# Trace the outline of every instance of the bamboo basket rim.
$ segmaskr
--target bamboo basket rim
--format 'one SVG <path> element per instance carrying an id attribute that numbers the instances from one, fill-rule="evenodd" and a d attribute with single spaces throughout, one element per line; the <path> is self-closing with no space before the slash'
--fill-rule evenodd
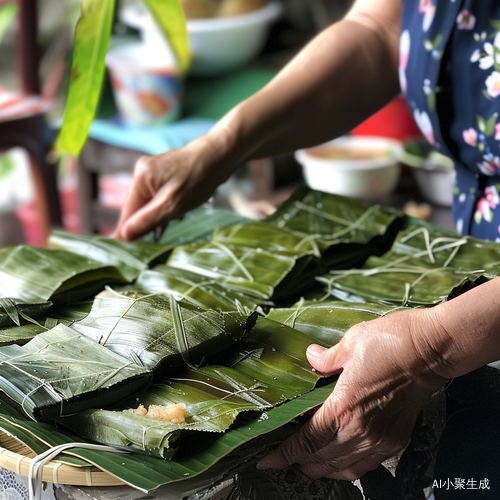
<path id="1" fill-rule="evenodd" d="M 70 465 L 57 460 L 52 460 L 43 466 L 42 477 L 43 482 L 73 486 L 124 486 L 126 483 L 106 472 L 92 465 L 81 467 Z M 30 449 L 15 438 L 5 433 L 0 431 L 0 467 L 1 467 L 22 476 L 28 477 L 31 460 L 35 455 Z"/>

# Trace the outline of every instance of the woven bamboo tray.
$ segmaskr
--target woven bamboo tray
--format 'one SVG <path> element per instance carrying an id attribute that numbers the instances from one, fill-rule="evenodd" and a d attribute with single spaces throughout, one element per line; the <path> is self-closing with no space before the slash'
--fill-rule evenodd
<path id="1" fill-rule="evenodd" d="M 74 466 L 53 460 L 44 465 L 42 475 L 42 481 L 51 483 L 78 486 L 123 486 L 125 483 L 105 472 L 93 466 L 81 467 Z M 28 476 L 31 460 L 35 455 L 31 449 L 16 439 L 4 433 L 0 433 L 0 467 L 11 471 L 19 475 Z"/>

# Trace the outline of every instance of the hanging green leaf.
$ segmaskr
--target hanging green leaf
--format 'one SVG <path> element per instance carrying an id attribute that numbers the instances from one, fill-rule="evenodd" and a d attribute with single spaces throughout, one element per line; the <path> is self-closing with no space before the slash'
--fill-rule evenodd
<path id="1" fill-rule="evenodd" d="M 105 58 L 108 48 L 115 6 L 115 0 L 81 0 L 81 14 L 76 27 L 73 44 L 73 53 L 69 88 L 63 124 L 56 145 L 58 151 L 78 156 L 86 140 L 89 128 L 97 109 L 105 70 Z"/>
<path id="2" fill-rule="evenodd" d="M 173 50 L 182 73 L 186 74 L 189 68 L 191 59 L 185 16 L 179 0 L 144 0 L 144 2 L 154 17 L 155 20 L 163 32 Z"/>
<path id="3" fill-rule="evenodd" d="M 152 243 L 140 242 L 125 242 L 105 237 L 80 235 L 56 230 L 50 236 L 49 243 L 52 248 L 60 249 L 75 253 L 106 265 L 118 267 L 126 280 L 130 282 L 136 279 L 140 272 L 156 261 L 165 260 L 172 248 Z"/>
<path id="4" fill-rule="evenodd" d="M 0 6 L 0 45 L 8 29 L 16 18 L 18 11 L 18 7 L 17 3 L 13 2 L 8 2 L 5 4 Z"/>

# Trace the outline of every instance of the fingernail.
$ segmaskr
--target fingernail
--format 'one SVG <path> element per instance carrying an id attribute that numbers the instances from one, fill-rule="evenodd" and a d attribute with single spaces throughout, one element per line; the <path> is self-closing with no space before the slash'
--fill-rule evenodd
<path id="1" fill-rule="evenodd" d="M 311 344 L 313 345 L 309 345 L 307 349 L 307 355 L 309 355 L 312 357 L 317 357 L 326 349 L 316 344 Z"/>

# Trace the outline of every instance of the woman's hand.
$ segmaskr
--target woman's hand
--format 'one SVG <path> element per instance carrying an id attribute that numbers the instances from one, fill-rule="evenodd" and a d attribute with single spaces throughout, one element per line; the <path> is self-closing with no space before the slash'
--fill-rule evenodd
<path id="1" fill-rule="evenodd" d="M 302 429 L 257 464 L 260 469 L 281 468 L 297 463 L 303 472 L 313 478 L 325 477 L 347 480 L 357 479 L 406 447 L 419 413 L 432 394 L 445 384 L 446 378 L 436 374 L 433 368 L 437 362 L 433 355 L 433 350 L 415 329 L 432 331 L 437 328 L 427 311 L 418 309 L 391 314 L 372 321 L 359 324 L 350 329 L 339 344 L 329 349 L 314 345 L 310 346 L 307 352 L 308 360 L 315 369 L 326 376 L 341 372 L 334 391 Z"/>
<path id="2" fill-rule="evenodd" d="M 219 185 L 227 179 L 232 172 L 227 167 L 228 163 L 224 155 L 224 135 L 220 129 L 218 135 L 212 132 L 180 149 L 153 156 L 145 156 L 139 159 L 135 167 L 133 182 L 122 209 L 121 214 L 114 236 L 127 241 L 136 239 L 157 227 L 179 217 L 208 200 Z"/>

